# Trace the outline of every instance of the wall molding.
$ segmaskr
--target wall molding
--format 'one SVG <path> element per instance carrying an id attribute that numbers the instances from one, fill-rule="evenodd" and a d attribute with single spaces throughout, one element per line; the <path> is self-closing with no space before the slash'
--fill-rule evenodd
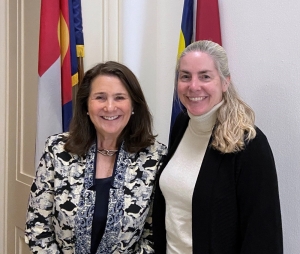
<path id="1" fill-rule="evenodd" d="M 120 47 L 121 43 L 121 39 L 122 37 L 120 33 L 121 29 L 120 28 L 120 24 L 121 16 L 120 18 L 121 8 L 121 0 L 103 0 L 102 5 L 102 18 L 103 16 L 102 23 L 102 35 L 103 41 L 102 43 L 103 61 L 111 60 L 120 61 L 121 57 Z"/>
<path id="2" fill-rule="evenodd" d="M 7 243 L 6 230 L 7 227 L 6 222 L 6 213 L 5 213 L 7 189 L 7 171 L 6 173 L 8 167 L 7 162 L 7 150 L 8 145 L 7 134 L 7 111 L 8 107 L 7 103 L 7 89 L 8 85 L 7 81 L 8 65 L 7 49 L 8 15 L 8 0 L 0 1 L 0 56 L 1 54 L 0 63 L 0 172 L 1 176 L 0 181 L 0 253 L 6 253 L 6 241 Z"/>

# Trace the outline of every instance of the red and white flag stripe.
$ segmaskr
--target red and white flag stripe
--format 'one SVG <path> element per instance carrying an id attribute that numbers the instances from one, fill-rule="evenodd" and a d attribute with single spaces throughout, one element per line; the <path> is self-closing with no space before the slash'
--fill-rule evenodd
<path id="1" fill-rule="evenodd" d="M 62 132 L 62 113 L 61 79 L 61 68 L 60 45 L 60 1 L 44 0 L 41 3 L 40 29 L 39 50 L 39 55 L 38 68 L 39 76 L 38 97 L 37 120 L 36 147 L 36 152 L 35 161 L 37 166 L 44 147 L 44 144 L 47 137 L 53 134 Z"/>

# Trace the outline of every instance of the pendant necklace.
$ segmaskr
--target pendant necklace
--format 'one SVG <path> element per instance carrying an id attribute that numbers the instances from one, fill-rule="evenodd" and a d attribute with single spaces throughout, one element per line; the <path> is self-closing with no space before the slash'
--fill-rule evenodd
<path id="1" fill-rule="evenodd" d="M 116 154 L 118 150 L 114 150 L 102 149 L 97 149 L 97 152 L 105 156 L 112 156 Z"/>

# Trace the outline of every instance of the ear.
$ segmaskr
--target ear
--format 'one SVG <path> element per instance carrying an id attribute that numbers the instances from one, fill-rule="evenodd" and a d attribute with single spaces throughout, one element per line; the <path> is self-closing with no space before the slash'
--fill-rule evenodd
<path id="1" fill-rule="evenodd" d="M 225 92 L 226 92 L 230 84 L 230 77 L 227 77 L 222 83 L 222 91 Z"/>

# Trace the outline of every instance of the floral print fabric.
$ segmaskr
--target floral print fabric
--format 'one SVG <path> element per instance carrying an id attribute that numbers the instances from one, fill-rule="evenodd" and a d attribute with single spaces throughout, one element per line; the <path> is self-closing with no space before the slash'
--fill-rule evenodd
<path id="1" fill-rule="evenodd" d="M 92 222 L 95 202 L 95 193 L 92 188 L 94 177 L 94 162 L 96 146 L 92 145 L 86 156 L 82 157 L 64 151 L 64 141 L 67 133 L 62 133 L 48 138 L 39 166 L 36 172 L 36 177 L 32 185 L 29 200 L 25 233 L 25 241 L 30 247 L 33 253 L 75 253 L 86 254 L 90 253 L 91 243 Z M 113 183 L 110 190 L 107 221 L 105 231 L 96 254 L 123 253 L 153 253 L 152 232 L 152 200 L 156 174 L 167 151 L 166 146 L 156 141 L 155 144 L 136 154 L 128 153 L 121 146 L 117 159 Z"/>

